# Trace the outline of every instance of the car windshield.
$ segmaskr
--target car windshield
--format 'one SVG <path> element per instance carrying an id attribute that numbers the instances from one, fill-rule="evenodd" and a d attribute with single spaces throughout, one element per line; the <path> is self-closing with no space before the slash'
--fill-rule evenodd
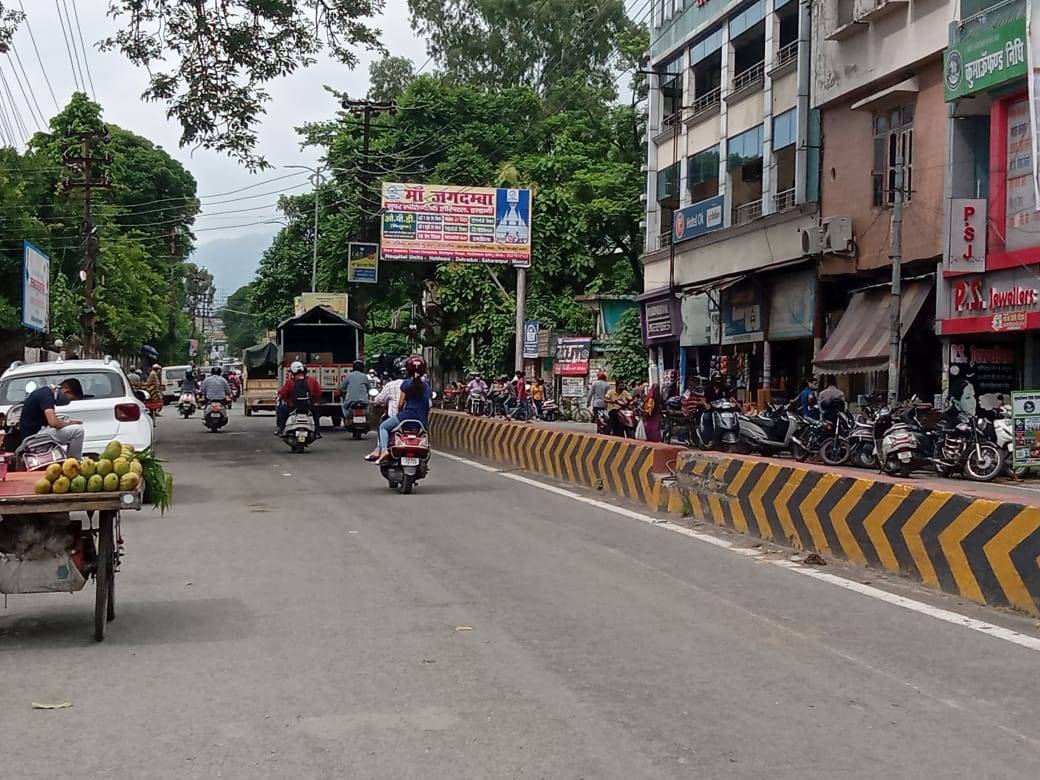
<path id="1" fill-rule="evenodd" d="M 80 381 L 86 399 L 98 399 L 119 398 L 125 396 L 126 391 L 122 377 L 116 371 L 101 371 L 67 371 L 16 376 L 0 381 L 0 404 L 8 405 L 22 403 L 27 395 L 43 385 L 58 385 L 66 379 L 74 378 Z"/>
<path id="2" fill-rule="evenodd" d="M 183 368 L 172 368 L 164 370 L 166 381 L 178 381 L 183 379 L 187 370 Z"/>

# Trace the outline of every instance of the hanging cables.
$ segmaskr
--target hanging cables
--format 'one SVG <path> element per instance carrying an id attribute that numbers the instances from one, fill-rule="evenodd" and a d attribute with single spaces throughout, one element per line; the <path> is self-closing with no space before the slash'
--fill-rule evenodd
<path id="1" fill-rule="evenodd" d="M 83 56 L 83 63 L 89 82 L 91 94 L 95 101 L 97 100 L 93 82 L 86 48 L 76 6 L 76 0 L 72 0 L 72 5 L 80 46 Z M 68 16 L 68 10 L 66 6 L 66 16 Z M 70 34 L 71 32 L 71 22 L 70 24 Z M 63 4 L 66 0 L 62 0 Z"/>
<path id="2" fill-rule="evenodd" d="M 31 113 L 39 129 L 47 126 L 47 120 L 40 107 L 30 81 L 27 75 L 15 48 L 12 41 L 11 50 L 15 56 L 14 60 L 11 59 L 11 53 L 6 54 L 13 72 Z M 18 69 L 15 68 L 15 62 L 17 62 Z M 18 74 L 20 69 L 21 77 Z"/>
<path id="3" fill-rule="evenodd" d="M 81 91 L 80 82 L 78 77 L 72 49 L 69 42 L 69 38 L 66 29 L 64 18 L 62 15 L 59 0 L 54 0 L 55 6 L 61 26 L 74 81 L 75 85 L 77 91 Z"/>
<path id="4" fill-rule="evenodd" d="M 24 22 L 26 29 L 29 34 L 37 60 L 56 109 L 60 112 L 61 108 L 57 100 L 46 69 L 43 63 L 36 40 L 31 28 L 28 16 L 25 11 L 22 0 L 19 0 L 19 6 L 22 12 Z"/>

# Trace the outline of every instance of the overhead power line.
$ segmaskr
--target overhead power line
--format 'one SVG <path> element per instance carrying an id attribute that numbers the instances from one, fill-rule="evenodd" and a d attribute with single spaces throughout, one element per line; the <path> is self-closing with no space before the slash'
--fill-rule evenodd
<path id="1" fill-rule="evenodd" d="M 29 34 L 37 60 L 56 109 L 60 112 L 61 108 L 57 100 L 46 69 L 43 63 L 35 37 L 30 24 L 28 15 L 25 11 L 22 0 L 18 0 L 26 29 Z"/>
<path id="2" fill-rule="evenodd" d="M 88 56 L 87 49 L 84 43 L 83 35 L 76 5 L 76 0 L 72 0 L 72 7 L 80 45 L 83 55 L 83 62 L 89 82 L 91 94 L 95 101 L 97 100 L 91 73 Z M 66 6 L 66 15 L 68 15 L 68 10 Z M 63 4 L 66 1 L 62 0 Z"/>
<path id="3" fill-rule="evenodd" d="M 23 78 L 18 79 L 19 85 L 23 92 L 23 96 L 26 96 L 27 102 L 31 99 L 33 105 L 30 109 L 38 119 L 40 123 L 38 127 L 42 128 L 47 126 L 47 120 L 38 103 L 35 92 L 32 88 L 32 84 L 24 68 L 18 55 L 17 51 L 12 41 L 11 47 L 11 51 L 15 56 L 14 62 L 11 59 L 11 54 L 6 55 L 14 71 L 16 62 Z M 16 80 L 18 77 L 18 71 L 15 71 Z"/>
<path id="4" fill-rule="evenodd" d="M 63 34 L 75 86 L 77 91 L 81 91 L 79 78 L 78 77 L 72 49 L 70 45 L 69 39 L 64 19 L 62 15 L 59 0 L 54 0 L 55 6 Z"/>

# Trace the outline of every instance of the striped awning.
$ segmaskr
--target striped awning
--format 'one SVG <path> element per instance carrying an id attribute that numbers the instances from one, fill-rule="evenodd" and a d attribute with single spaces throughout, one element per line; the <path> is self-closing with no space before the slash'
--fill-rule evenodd
<path id="1" fill-rule="evenodd" d="M 836 374 L 859 373 L 886 369 L 888 364 L 891 295 L 889 289 L 881 287 L 855 293 L 834 331 L 814 360 L 814 366 L 819 372 Z M 932 288 L 932 279 L 904 282 L 900 307 L 901 325 L 901 338 L 904 338 L 917 317 Z"/>

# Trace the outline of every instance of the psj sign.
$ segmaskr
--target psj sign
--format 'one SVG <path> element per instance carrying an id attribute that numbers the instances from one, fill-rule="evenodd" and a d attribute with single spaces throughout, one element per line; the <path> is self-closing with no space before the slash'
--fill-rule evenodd
<path id="1" fill-rule="evenodd" d="M 987 203 L 986 199 L 951 199 L 949 255 L 946 270 L 953 272 L 979 272 L 985 269 L 986 245 Z"/>

